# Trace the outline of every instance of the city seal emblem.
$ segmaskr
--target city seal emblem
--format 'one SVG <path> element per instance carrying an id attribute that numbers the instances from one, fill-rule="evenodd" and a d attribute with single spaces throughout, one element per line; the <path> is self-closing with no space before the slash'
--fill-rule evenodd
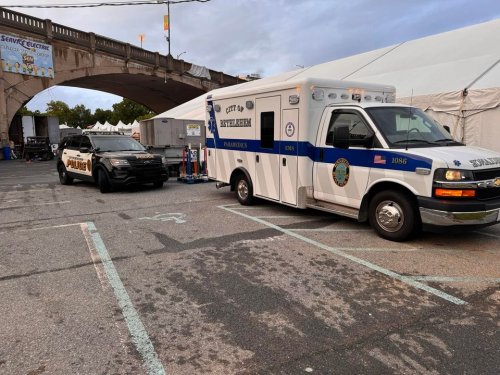
<path id="1" fill-rule="evenodd" d="M 332 174 L 334 182 L 340 187 L 342 187 L 346 185 L 349 179 L 349 164 L 347 160 L 343 158 L 339 158 L 335 163 L 333 167 Z"/>

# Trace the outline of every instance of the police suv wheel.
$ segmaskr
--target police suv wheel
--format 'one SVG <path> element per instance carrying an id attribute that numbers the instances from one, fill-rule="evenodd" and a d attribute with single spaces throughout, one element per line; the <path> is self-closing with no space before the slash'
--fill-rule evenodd
<path id="1" fill-rule="evenodd" d="M 394 241 L 403 241 L 408 239 L 419 230 L 420 225 L 420 221 L 417 215 L 417 210 L 412 200 L 406 194 L 393 190 L 378 192 L 371 200 L 369 208 L 369 220 L 371 225 L 381 237 Z"/>
<path id="2" fill-rule="evenodd" d="M 157 181 L 153 183 L 154 188 L 162 188 L 164 184 L 164 182 L 162 181 Z"/>
<path id="3" fill-rule="evenodd" d="M 99 168 L 98 172 L 98 176 L 97 181 L 98 179 L 98 184 L 101 193 L 107 193 L 111 191 L 111 182 L 110 184 L 108 173 L 104 170 Z"/>
<path id="4" fill-rule="evenodd" d="M 244 174 L 240 174 L 236 179 L 235 184 L 235 189 L 237 198 L 239 202 L 243 205 L 251 205 L 253 202 L 253 188 L 251 183 L 248 179 Z"/>
<path id="5" fill-rule="evenodd" d="M 64 165 L 62 164 L 61 163 L 58 167 L 58 171 L 60 183 L 63 185 L 67 185 L 72 184 L 73 180 L 73 178 L 69 176 L 68 177 L 67 171 Z"/>

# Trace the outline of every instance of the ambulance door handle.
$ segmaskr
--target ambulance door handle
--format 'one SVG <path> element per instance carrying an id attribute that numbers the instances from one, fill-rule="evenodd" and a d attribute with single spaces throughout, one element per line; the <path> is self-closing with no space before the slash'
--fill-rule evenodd
<path id="1" fill-rule="evenodd" d="M 324 149 L 320 149 L 319 158 L 321 162 L 324 160 Z"/>
<path id="2" fill-rule="evenodd" d="M 256 162 L 259 163 L 259 155 L 256 155 Z"/>
<path id="3" fill-rule="evenodd" d="M 283 158 L 282 160 L 282 164 L 285 168 L 286 166 L 286 158 Z"/>

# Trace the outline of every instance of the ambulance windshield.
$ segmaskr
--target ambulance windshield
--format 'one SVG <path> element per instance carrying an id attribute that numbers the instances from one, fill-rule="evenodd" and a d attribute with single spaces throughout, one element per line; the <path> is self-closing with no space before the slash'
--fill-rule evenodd
<path id="1" fill-rule="evenodd" d="M 390 148 L 405 148 L 450 146 L 463 145 L 455 141 L 449 132 L 421 110 L 413 107 L 374 107 L 372 108 L 366 108 L 366 112 L 369 114 L 373 121 L 388 143 Z"/>

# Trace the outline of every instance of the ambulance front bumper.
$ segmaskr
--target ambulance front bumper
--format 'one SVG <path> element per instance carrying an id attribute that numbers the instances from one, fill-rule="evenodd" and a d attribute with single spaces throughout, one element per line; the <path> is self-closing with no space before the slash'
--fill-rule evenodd
<path id="1" fill-rule="evenodd" d="M 441 227 L 464 226 L 476 226 L 478 227 L 492 225 L 500 222 L 500 199 L 496 199 L 487 201 L 473 201 L 467 202 L 439 200 L 434 198 L 420 197 L 418 199 L 421 218 L 423 226 Z"/>

